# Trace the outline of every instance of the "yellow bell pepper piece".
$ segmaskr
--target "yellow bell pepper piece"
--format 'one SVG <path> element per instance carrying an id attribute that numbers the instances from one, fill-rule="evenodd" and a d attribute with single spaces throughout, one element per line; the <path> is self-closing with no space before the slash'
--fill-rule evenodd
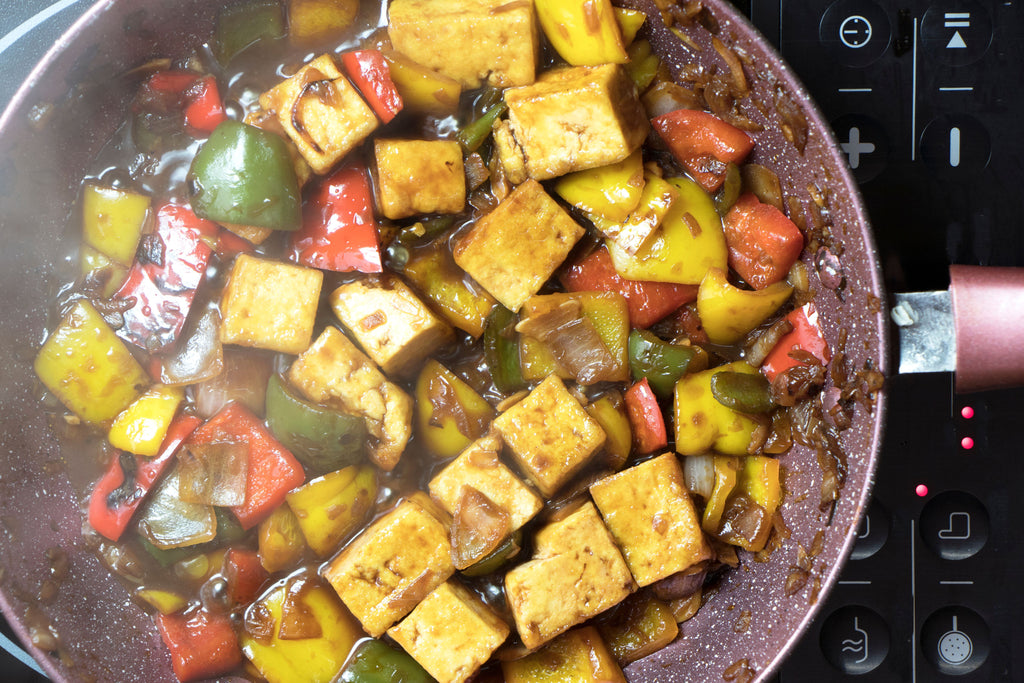
<path id="1" fill-rule="evenodd" d="M 329 683 L 338 673 L 356 642 L 366 637 L 358 622 L 345 607 L 332 589 L 319 583 L 304 587 L 300 599 L 311 616 L 319 623 L 321 634 L 317 637 L 297 639 L 280 639 L 279 632 L 287 589 L 286 583 L 282 580 L 255 602 L 248 610 L 249 615 L 258 615 L 260 622 L 271 621 L 271 638 L 260 641 L 244 629 L 240 634 L 240 643 L 243 653 L 269 683 Z"/>
<path id="2" fill-rule="evenodd" d="M 383 55 L 388 63 L 391 78 L 403 101 L 403 108 L 422 113 L 447 115 L 453 113 L 457 110 L 462 89 L 461 83 L 453 79 L 418 63 L 393 50 L 383 50 Z"/>
<path id="3" fill-rule="evenodd" d="M 738 489 L 746 494 L 748 498 L 765 509 L 769 515 L 774 513 L 781 502 L 782 493 L 780 472 L 781 466 L 779 460 L 771 457 L 750 455 L 744 458 L 742 467 L 739 473 Z"/>
<path id="4" fill-rule="evenodd" d="M 359 10 L 359 0 L 289 0 L 288 9 L 289 36 L 294 43 L 305 43 L 335 37 L 353 23 Z"/>
<path id="5" fill-rule="evenodd" d="M 773 284 L 761 290 L 742 290 L 728 283 L 724 269 L 712 268 L 701 282 L 698 292 L 697 310 L 705 331 L 710 341 L 717 344 L 730 344 L 735 343 L 774 313 L 791 295 L 793 287 L 784 281 Z"/>
<path id="6" fill-rule="evenodd" d="M 156 589 L 141 588 L 135 592 L 135 596 L 142 601 L 155 609 L 162 614 L 166 615 L 175 613 L 182 610 L 188 604 L 186 599 L 178 593 L 169 591 Z"/>
<path id="7" fill-rule="evenodd" d="M 757 422 L 749 416 L 726 407 L 716 400 L 711 391 L 711 377 L 718 372 L 730 371 L 756 375 L 759 371 L 742 360 L 697 373 L 685 374 L 677 381 L 674 391 L 674 418 L 676 451 L 684 455 L 698 455 L 713 449 L 720 453 L 731 455 L 741 455 L 746 453 Z"/>
<path id="8" fill-rule="evenodd" d="M 648 594 L 639 594 L 632 597 L 602 618 L 598 618 L 598 630 L 618 663 L 622 665 L 635 661 L 663 648 L 675 639 L 679 632 L 678 623 L 670 605 Z"/>
<path id="9" fill-rule="evenodd" d="M 151 382 L 148 376 L 123 343 L 91 304 L 84 300 L 79 300 L 42 346 L 34 362 L 35 372 L 45 386 L 69 409 L 84 421 L 92 423 L 102 423 L 113 418 L 134 401 Z"/>
<path id="10" fill-rule="evenodd" d="M 622 161 L 605 166 L 575 172 L 565 175 L 556 182 L 554 188 L 555 192 L 565 200 L 589 216 L 595 216 L 611 222 L 620 223 L 626 221 L 639 204 L 645 183 L 643 161 L 641 151 L 637 150 Z"/>
<path id="11" fill-rule="evenodd" d="M 153 386 L 118 415 L 114 420 L 108 433 L 108 439 L 113 446 L 125 451 L 148 457 L 156 456 L 180 404 L 185 397 L 181 388 L 159 384 Z"/>
<path id="12" fill-rule="evenodd" d="M 626 71 L 636 87 L 638 92 L 643 93 L 653 82 L 661 65 L 661 60 L 653 51 L 650 43 L 646 40 L 639 40 L 630 45 L 627 51 L 630 60 L 625 66 Z"/>
<path id="13" fill-rule="evenodd" d="M 591 216 L 592 221 L 598 229 L 608 237 L 620 248 L 631 254 L 637 253 L 662 224 L 679 195 L 674 186 L 657 175 L 647 172 L 645 176 L 645 181 L 638 205 L 623 223 L 615 223 L 597 216 Z"/>
<path id="14" fill-rule="evenodd" d="M 83 244 L 80 251 L 81 274 L 103 284 L 98 293 L 104 298 L 108 298 L 114 295 L 127 278 L 128 268 L 112 260 L 106 255 L 87 245 Z"/>
<path id="15" fill-rule="evenodd" d="M 373 507 L 378 488 L 376 471 L 371 465 L 347 467 L 312 480 L 287 494 L 286 499 L 310 548 L 320 557 L 325 557 L 335 552 L 342 540 L 359 526 Z"/>
<path id="16" fill-rule="evenodd" d="M 268 573 L 275 573 L 295 565 L 303 554 L 306 544 L 297 519 L 288 505 L 279 505 L 270 516 L 261 522 L 258 529 L 258 552 L 261 563 Z"/>
<path id="17" fill-rule="evenodd" d="M 476 439 L 485 434 L 495 413 L 490 404 L 461 379 L 434 359 L 427 361 L 418 378 L 415 391 L 416 395 L 418 429 L 431 453 L 440 458 L 453 457 L 463 451 Z"/>
<path id="18" fill-rule="evenodd" d="M 714 456 L 714 467 L 715 479 L 712 492 L 705 506 L 702 519 L 702 528 L 709 533 L 717 533 L 721 519 L 728 499 L 735 490 L 739 476 L 740 458 L 735 456 Z"/>
<path id="19" fill-rule="evenodd" d="M 728 254 L 721 219 L 710 196 L 693 181 L 684 176 L 666 179 L 680 194 L 665 217 L 660 230 L 647 241 L 641 249 L 632 255 L 614 243 L 607 244 L 616 272 L 625 279 L 648 280 L 686 284 L 699 284 L 710 268 L 726 269 Z"/>
<path id="20" fill-rule="evenodd" d="M 610 466 L 617 470 L 624 466 L 630 454 L 632 446 L 632 429 L 621 398 L 617 402 L 610 396 L 606 395 L 587 405 L 585 409 L 590 416 L 596 420 L 607 436 L 604 448 Z"/>
<path id="21" fill-rule="evenodd" d="M 522 306 L 521 313 L 524 320 L 539 308 L 550 305 L 546 300 L 557 302 L 563 299 L 576 299 L 580 301 L 582 314 L 590 320 L 602 341 L 612 355 L 618 360 L 623 373 L 620 381 L 627 381 L 629 372 L 627 347 L 629 331 L 628 306 L 624 298 L 619 293 L 599 292 L 578 292 L 533 296 Z M 519 337 L 520 343 L 520 358 L 523 377 L 528 381 L 542 380 L 552 373 L 564 379 L 572 379 L 565 370 L 559 367 L 554 357 L 543 343 L 522 333 Z"/>
<path id="22" fill-rule="evenodd" d="M 441 241 L 437 241 L 437 246 L 413 250 L 403 272 L 406 279 L 422 294 L 433 302 L 446 320 L 454 326 L 477 338 L 483 333 L 486 319 L 496 302 L 494 298 L 476 283 L 467 284 L 465 272 L 456 265 L 449 250 L 441 248 Z"/>
<path id="23" fill-rule="evenodd" d="M 622 33 L 611 0 L 534 0 L 537 17 L 542 29 L 554 48 L 565 61 L 574 66 L 593 66 L 609 63 L 625 63 L 627 59 Z"/>
<path id="24" fill-rule="evenodd" d="M 621 31 L 624 45 L 629 46 L 633 41 L 637 33 L 646 19 L 646 15 L 642 11 L 615 7 L 614 12 Z"/>
<path id="25" fill-rule="evenodd" d="M 585 626 L 568 631 L 559 636 L 535 652 L 522 658 L 500 663 L 506 683 L 625 683 L 625 676 L 595 627 Z"/>
<path id="26" fill-rule="evenodd" d="M 132 264 L 150 206 L 150 198 L 130 191 L 88 184 L 83 190 L 83 242 L 125 267 Z"/>

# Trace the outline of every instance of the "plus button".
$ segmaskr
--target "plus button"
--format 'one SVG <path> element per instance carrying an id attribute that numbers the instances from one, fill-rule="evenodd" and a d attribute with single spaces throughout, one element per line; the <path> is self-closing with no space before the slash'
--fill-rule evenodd
<path id="1" fill-rule="evenodd" d="M 875 144 L 868 142 L 862 142 L 860 138 L 861 130 L 855 126 L 851 126 L 849 130 L 848 141 L 841 143 L 841 147 L 848 156 L 848 161 L 850 168 L 855 170 L 860 167 L 861 156 L 874 152 L 876 148 Z"/>

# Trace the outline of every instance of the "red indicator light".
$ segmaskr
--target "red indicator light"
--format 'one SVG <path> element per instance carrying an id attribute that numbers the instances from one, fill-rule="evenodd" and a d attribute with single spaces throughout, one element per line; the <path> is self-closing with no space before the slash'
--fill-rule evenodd
<path id="1" fill-rule="evenodd" d="M 925 497 L 928 493 L 928 487 L 924 484 L 918 484 L 915 489 L 915 493 L 920 497 Z"/>
<path id="2" fill-rule="evenodd" d="M 961 445 L 963 449 L 969 450 L 974 447 L 974 442 L 973 438 L 969 437 L 964 437 L 961 441 Z"/>
<path id="3" fill-rule="evenodd" d="M 974 409 L 970 406 L 964 406 L 961 410 L 961 414 L 964 419 L 971 419 L 974 415 Z"/>

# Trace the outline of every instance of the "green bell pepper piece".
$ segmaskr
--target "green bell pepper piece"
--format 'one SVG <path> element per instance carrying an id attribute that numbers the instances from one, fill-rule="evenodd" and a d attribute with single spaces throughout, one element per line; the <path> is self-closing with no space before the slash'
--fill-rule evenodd
<path id="1" fill-rule="evenodd" d="M 356 646 L 336 680 L 342 683 L 431 683 L 434 679 L 409 655 L 403 651 L 389 646 L 381 641 L 368 639 L 361 642 Z"/>
<path id="2" fill-rule="evenodd" d="M 715 399 L 724 406 L 736 411 L 749 414 L 766 413 L 771 411 L 776 405 L 771 396 L 771 385 L 763 375 L 723 371 L 712 376 L 710 383 L 711 392 Z"/>
<path id="3" fill-rule="evenodd" d="M 269 380 L 266 395 L 266 418 L 271 431 L 300 461 L 315 476 L 326 474 L 363 461 L 367 433 L 364 419 L 306 401 L 289 388 L 281 375 L 273 374 Z"/>
<path id="4" fill-rule="evenodd" d="M 684 373 L 699 371 L 706 368 L 706 354 L 698 347 L 676 345 L 662 340 L 649 331 L 633 329 L 630 333 L 628 343 L 629 362 L 633 378 L 637 381 L 647 378 L 649 385 L 658 397 L 667 398 L 672 396 L 676 382 Z"/>
<path id="5" fill-rule="evenodd" d="M 188 174 L 192 208 L 198 216 L 217 222 L 292 231 L 301 227 L 301 199 L 300 188 L 286 143 L 277 135 L 230 119 L 220 124 L 197 152 Z"/>
<path id="6" fill-rule="evenodd" d="M 256 0 L 252 2 L 224 8 L 218 17 L 214 37 L 211 47 L 219 63 L 223 66 L 244 49 L 261 39 L 278 39 L 284 36 L 285 30 L 282 8 L 278 0 Z"/>
<path id="7" fill-rule="evenodd" d="M 499 569 L 508 561 L 517 555 L 522 548 L 522 531 L 518 530 L 504 541 L 490 553 L 461 572 L 464 576 L 476 577 L 483 576 L 493 573 Z"/>
<path id="8" fill-rule="evenodd" d="M 494 306 L 485 323 L 483 335 L 483 343 L 486 361 L 496 388 L 506 394 L 513 393 L 526 386 L 520 362 L 519 347 L 514 330 L 516 314 L 499 304 Z"/>
<path id="9" fill-rule="evenodd" d="M 475 152 L 491 134 L 493 123 L 509 109 L 504 101 L 500 101 L 489 108 L 479 117 L 460 130 L 456 136 L 457 140 L 467 153 Z"/>

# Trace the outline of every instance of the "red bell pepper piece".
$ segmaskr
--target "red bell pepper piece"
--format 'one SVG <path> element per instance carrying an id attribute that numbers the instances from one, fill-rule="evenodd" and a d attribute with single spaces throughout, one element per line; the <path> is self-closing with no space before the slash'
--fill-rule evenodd
<path id="1" fill-rule="evenodd" d="M 371 107 L 384 124 L 390 122 L 403 107 L 403 101 L 390 76 L 389 65 L 379 50 L 359 50 L 342 54 L 343 65 L 348 75 Z"/>
<path id="2" fill-rule="evenodd" d="M 125 453 L 116 453 L 104 473 L 94 486 L 90 499 L 88 515 L 90 524 L 96 531 L 112 541 L 118 541 L 134 514 L 175 455 L 180 445 L 202 422 L 199 418 L 182 414 L 171 423 L 158 454 L 154 459 Z"/>
<path id="3" fill-rule="evenodd" d="M 812 354 L 825 366 L 831 359 L 831 352 L 819 325 L 818 314 L 813 301 L 790 312 L 786 318 L 793 326 L 792 330 L 781 338 L 766 358 L 762 365 L 762 370 L 769 381 L 773 381 L 777 375 L 801 363 L 789 354 L 797 348 Z"/>
<path id="4" fill-rule="evenodd" d="M 632 428 L 634 444 L 639 454 L 649 454 L 666 447 L 668 443 L 667 434 L 664 418 L 656 397 L 648 382 L 647 377 L 633 384 L 625 393 L 624 398 L 630 423 Z"/>
<path id="5" fill-rule="evenodd" d="M 762 289 L 785 278 L 803 249 L 804 238 L 798 227 L 781 211 L 773 205 L 761 202 L 755 195 L 748 193 L 738 198 L 723 220 L 723 224 L 729 256 L 729 265 L 749 284 L 756 289 Z"/>
<path id="6" fill-rule="evenodd" d="M 186 71 L 177 71 L 167 70 L 154 73 L 145 83 L 144 88 L 163 94 L 168 95 L 179 96 L 187 90 L 198 78 L 197 74 Z"/>
<path id="7" fill-rule="evenodd" d="M 269 574 L 264 568 L 256 551 L 250 549 L 232 548 L 225 553 L 224 564 L 224 576 L 227 582 L 227 587 L 228 594 L 234 604 L 241 605 L 249 603 L 256 597 L 265 581 L 269 578 Z"/>
<path id="8" fill-rule="evenodd" d="M 698 287 L 694 285 L 686 285 L 646 281 L 628 280 L 621 277 L 616 271 L 607 250 L 597 249 L 562 272 L 560 279 L 564 287 L 571 292 L 590 291 L 607 291 L 620 293 L 627 301 L 630 323 L 632 327 L 643 329 L 649 327 L 682 305 L 696 300 Z"/>
<path id="9" fill-rule="evenodd" d="M 702 111 L 682 109 L 666 113 L 651 120 L 651 124 L 666 143 L 674 156 L 707 192 L 716 192 L 724 181 L 726 163 L 739 163 L 749 154 L 754 144 L 753 139 L 743 131 L 708 113 Z"/>
<path id="10" fill-rule="evenodd" d="M 163 640 L 171 655 L 174 673 L 182 683 L 216 677 L 229 672 L 242 664 L 242 654 L 230 617 L 199 609 L 191 613 L 157 616 L 157 624 Z"/>
<path id="11" fill-rule="evenodd" d="M 143 237 L 138 256 L 125 281 L 114 297 L 133 304 L 123 312 L 124 324 L 118 331 L 119 336 L 151 352 L 157 351 L 174 343 L 181 331 L 198 287 L 203 279 L 212 250 L 204 237 L 217 234 L 219 227 L 215 224 L 197 217 L 188 207 L 167 203 L 156 212 L 156 232 Z"/>
<path id="12" fill-rule="evenodd" d="M 344 166 L 327 178 L 314 192 L 304 207 L 302 227 L 291 235 L 289 257 L 292 261 L 315 268 L 344 272 L 355 270 L 366 273 L 377 273 L 383 270 L 376 223 L 374 219 L 372 193 L 365 167 L 356 165 Z"/>
<path id="13" fill-rule="evenodd" d="M 184 111 L 185 123 L 193 129 L 206 133 L 210 133 L 222 122 L 227 118 L 225 114 L 216 79 L 212 76 L 206 76 L 201 78 L 189 87 Z"/>
<path id="14" fill-rule="evenodd" d="M 288 492 L 305 481 L 305 476 L 302 466 L 288 450 L 276 440 L 260 420 L 241 404 L 233 402 L 223 408 L 192 434 L 189 443 L 206 444 L 218 442 L 246 443 L 248 447 L 248 464 L 245 502 L 231 508 L 244 529 L 250 529 L 261 521 L 283 502 Z"/>

